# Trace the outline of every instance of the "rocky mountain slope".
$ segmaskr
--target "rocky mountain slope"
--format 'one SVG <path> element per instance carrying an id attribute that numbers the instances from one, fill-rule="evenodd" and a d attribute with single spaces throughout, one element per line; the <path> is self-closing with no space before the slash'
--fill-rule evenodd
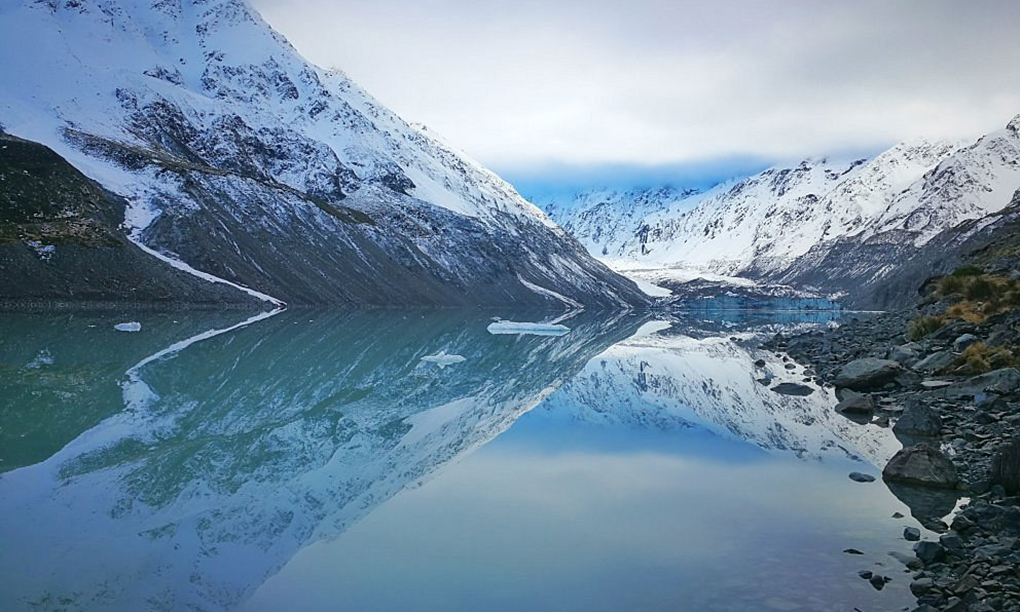
<path id="1" fill-rule="evenodd" d="M 709 274 L 736 275 L 770 283 L 780 283 L 841 294 L 857 305 L 885 306 L 882 288 L 890 274 L 922 254 L 923 248 L 937 236 L 961 223 L 980 219 L 1004 209 L 1020 184 L 1020 115 L 1003 128 L 966 145 L 922 141 L 898 145 L 872 158 L 852 161 L 808 160 L 791 167 L 776 167 L 732 184 L 723 184 L 690 199 L 698 203 L 690 209 L 661 209 L 634 220 L 629 209 L 644 211 L 642 204 L 621 204 L 623 224 L 602 220 L 597 227 L 618 230 L 610 236 L 599 235 L 599 249 L 591 252 L 618 269 L 660 269 L 681 268 Z M 576 232 L 585 244 L 592 245 L 592 228 L 584 224 L 585 209 L 551 209 L 554 219 Z"/>
<path id="2" fill-rule="evenodd" d="M 405 123 L 343 75 L 310 65 L 242 0 L 16 0 L 0 5 L 0 36 L 7 42 L 0 51 L 5 86 L 0 89 L 0 125 L 10 134 L 46 145 L 88 177 L 126 201 L 122 234 L 158 260 L 198 276 L 222 279 L 290 303 L 353 304 L 491 305 L 509 303 L 546 306 L 643 304 L 645 299 L 631 283 L 612 273 L 501 179 L 461 154 L 426 129 Z"/>
<path id="3" fill-rule="evenodd" d="M 624 190 L 602 189 L 582 192 L 571 196 L 552 196 L 536 200 L 537 204 L 552 218 L 582 243 L 596 257 L 610 257 L 622 248 L 622 242 L 637 233 L 647 218 L 657 213 L 676 214 L 690 209 L 698 202 L 698 190 L 664 186 L 660 188 Z"/>

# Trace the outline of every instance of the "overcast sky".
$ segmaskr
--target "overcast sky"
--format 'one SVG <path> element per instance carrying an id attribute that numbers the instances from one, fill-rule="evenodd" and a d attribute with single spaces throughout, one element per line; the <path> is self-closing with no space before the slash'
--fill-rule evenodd
<path id="1" fill-rule="evenodd" d="M 556 183 L 650 182 L 665 177 L 688 183 L 709 181 L 767 164 L 829 154 L 870 153 L 912 137 L 962 138 L 999 128 L 1020 111 L 1020 2 L 1009 0 L 702 1 L 650 0 L 567 2 L 543 0 L 251 0 L 270 24 L 285 34 L 306 57 L 319 65 L 340 68 L 405 119 L 424 123 L 526 191 L 552 189 Z"/>

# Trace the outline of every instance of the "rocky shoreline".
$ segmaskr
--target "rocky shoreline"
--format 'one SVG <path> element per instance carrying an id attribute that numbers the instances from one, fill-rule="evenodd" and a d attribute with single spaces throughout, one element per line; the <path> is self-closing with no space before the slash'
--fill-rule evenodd
<path id="1" fill-rule="evenodd" d="M 1020 443 L 1017 434 L 1020 421 L 1020 376 L 1009 349 L 1020 342 L 1020 312 L 1003 308 L 975 323 L 943 316 L 963 299 L 958 296 L 940 299 L 934 291 L 914 309 L 852 319 L 838 328 L 814 331 L 788 338 L 779 335 L 762 346 L 813 367 L 818 383 L 835 386 L 839 404 L 834 408 L 852 420 L 891 427 L 905 446 L 883 469 L 883 478 L 892 492 L 909 506 L 913 515 L 929 531 L 923 535 L 909 526 L 903 536 L 914 544 L 915 557 L 899 559 L 911 574 L 910 590 L 918 600 L 915 612 L 959 612 L 1020 611 Z M 927 334 L 916 330 L 919 322 L 938 321 Z M 885 578 L 862 570 L 861 577 L 884 584 Z"/>

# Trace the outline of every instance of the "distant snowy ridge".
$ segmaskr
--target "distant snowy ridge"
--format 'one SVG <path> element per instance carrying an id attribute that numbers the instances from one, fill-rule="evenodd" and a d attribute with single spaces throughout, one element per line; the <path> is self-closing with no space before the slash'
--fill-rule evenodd
<path id="1" fill-rule="evenodd" d="M 809 159 L 790 167 L 775 167 L 740 181 L 722 184 L 704 193 L 692 195 L 677 203 L 649 206 L 645 193 L 614 199 L 601 197 L 598 190 L 577 195 L 570 204 L 545 203 L 552 218 L 577 236 L 592 254 L 619 270 L 676 270 L 689 275 L 742 276 L 762 281 L 802 285 L 807 277 L 824 284 L 827 253 L 842 254 L 852 245 L 902 241 L 918 249 L 940 233 L 968 220 L 977 219 L 1004 209 L 1020 182 L 1020 115 L 1003 128 L 968 144 L 921 141 L 899 144 L 870 159 L 849 160 Z M 881 252 L 869 254 L 876 263 L 860 271 L 860 277 L 842 279 L 852 289 L 855 283 L 874 283 L 882 278 Z M 903 252 L 889 250 L 886 263 L 891 271 Z M 834 293 L 846 288 L 835 285 L 827 288 Z"/>

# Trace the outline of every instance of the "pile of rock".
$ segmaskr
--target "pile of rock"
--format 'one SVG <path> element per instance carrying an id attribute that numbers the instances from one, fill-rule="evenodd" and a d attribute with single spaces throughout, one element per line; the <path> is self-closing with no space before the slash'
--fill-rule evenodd
<path id="1" fill-rule="evenodd" d="M 910 568 L 918 569 L 910 588 L 918 599 L 918 612 L 951 611 L 983 612 L 1004 610 L 1020 612 L 1020 496 L 1020 460 L 1020 441 L 1013 441 L 1020 432 L 1020 370 L 1006 367 L 973 377 L 960 367 L 961 354 L 979 341 L 992 346 L 1011 346 L 1020 342 L 1020 314 L 1005 313 L 980 324 L 956 322 L 917 342 L 905 342 L 905 329 L 917 313 L 903 312 L 852 321 L 836 329 L 818 330 L 788 339 L 778 335 L 763 346 L 771 350 L 786 352 L 798 362 L 811 364 L 820 379 L 835 386 L 838 403 L 833 409 L 855 421 L 891 427 L 905 447 L 887 463 L 882 474 L 891 491 L 903 500 L 926 529 L 941 535 L 937 541 L 918 541 L 914 549 L 916 558 L 902 560 Z M 949 526 L 940 519 L 953 510 L 960 494 L 973 496 Z M 911 542 L 921 537 L 920 531 L 903 534 Z"/>

